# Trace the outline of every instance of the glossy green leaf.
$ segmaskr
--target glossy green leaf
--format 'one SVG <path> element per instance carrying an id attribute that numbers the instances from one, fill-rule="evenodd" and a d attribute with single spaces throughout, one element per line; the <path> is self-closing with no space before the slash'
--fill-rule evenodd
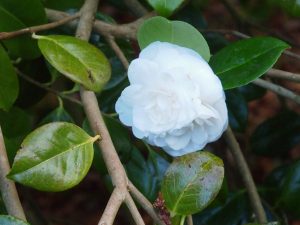
<path id="1" fill-rule="evenodd" d="M 103 53 L 98 49 L 94 46 L 85 41 L 70 36 L 56 35 L 51 35 L 47 36 L 35 36 L 38 40 L 38 44 L 41 51 L 50 64 L 54 67 L 60 72 L 75 82 L 81 84 L 88 89 L 97 92 L 99 92 L 108 81 L 110 79 L 111 71 L 110 65 L 107 59 Z"/>
<path id="2" fill-rule="evenodd" d="M 36 189 L 44 191 L 51 191 L 53 192 L 66 190 L 78 184 L 86 175 L 91 165 L 93 158 L 93 144 L 99 137 L 91 137 L 80 128 L 73 124 L 64 122 L 56 122 L 54 123 L 47 124 L 35 130 L 26 137 L 21 145 L 21 147 L 16 156 L 11 170 L 8 177 L 13 180 Z"/>
<path id="3" fill-rule="evenodd" d="M 18 95 L 19 91 L 19 85 L 17 76 L 12 64 L 11 64 L 10 60 L 5 51 L 0 44 L 0 109 L 4 109 L 4 110 L 8 111 L 15 101 Z"/>
<path id="4" fill-rule="evenodd" d="M 22 1 L 14 0 L 4 0 L 0 2 L 0 32 L 6 32 L 18 30 L 30 26 L 45 23 L 46 19 L 44 9 L 41 4 L 39 0 L 26 0 Z M 21 57 L 27 59 L 32 59 L 38 57 L 40 53 L 37 46 L 36 41 L 31 38 L 30 35 L 23 35 L 9 40 L 4 40 L 2 41 L 5 46 L 10 54 L 15 57 Z"/>
<path id="5" fill-rule="evenodd" d="M 226 102 L 228 111 L 229 123 L 232 129 L 239 132 L 243 132 L 245 129 L 247 124 L 248 116 L 248 106 L 246 101 L 243 96 L 239 91 L 240 90 L 233 89 L 232 90 L 228 90 L 225 92 L 226 96 Z"/>
<path id="6" fill-rule="evenodd" d="M 245 85 L 256 79 L 262 75 L 270 69 L 276 62 L 284 50 L 289 47 L 286 43 L 280 40 L 270 37 L 259 37 L 255 38 L 251 38 L 239 41 L 229 45 L 211 57 L 210 64 L 214 71 L 220 78 L 224 89 L 229 89 Z"/>
<path id="7" fill-rule="evenodd" d="M 28 225 L 30 224 L 26 222 L 11 216 L 7 215 L 0 215 L 0 224 L 3 225 Z"/>
<path id="8" fill-rule="evenodd" d="M 147 0 L 148 2 L 155 10 L 160 15 L 167 17 L 171 15 L 184 1 L 185 0 Z"/>
<path id="9" fill-rule="evenodd" d="M 166 173 L 162 185 L 162 189 L 161 191 L 167 207 L 170 211 L 172 215 L 190 215 L 199 212 L 209 205 L 215 198 L 221 188 L 224 176 L 224 170 L 223 163 L 221 159 L 208 152 L 201 151 L 182 156 L 174 159 L 173 163 L 171 164 Z"/>
<path id="10" fill-rule="evenodd" d="M 298 114 L 294 112 L 290 111 L 285 112 L 281 113 L 272 118 L 268 119 L 258 126 L 252 135 L 250 141 L 251 148 L 254 153 L 261 155 L 275 157 L 286 156 L 290 150 L 300 142 L 300 132 L 299 134 L 300 126 L 300 118 Z"/>
<path id="11" fill-rule="evenodd" d="M 162 17 L 154 17 L 147 20 L 140 26 L 137 37 L 140 48 L 143 49 L 153 42 L 157 41 L 173 43 L 178 45 L 192 49 L 197 52 L 207 61 L 210 59 L 210 51 L 207 43 L 202 35 L 199 31 L 189 24 L 181 21 L 171 21 Z"/>
<path id="12" fill-rule="evenodd" d="M 68 112 L 64 109 L 62 99 L 58 97 L 59 102 L 59 106 L 48 114 L 49 115 L 46 115 L 40 123 L 40 125 L 41 125 L 52 122 L 67 122 L 74 123 L 73 119 L 72 118 Z"/>
<path id="13" fill-rule="evenodd" d="M 269 188 L 275 189 L 275 192 L 272 196 L 274 202 L 273 204 L 283 209 L 294 217 L 300 219 L 300 210 L 299 206 L 300 198 L 300 160 L 293 162 L 293 163 L 276 168 L 267 178 L 265 183 Z"/>

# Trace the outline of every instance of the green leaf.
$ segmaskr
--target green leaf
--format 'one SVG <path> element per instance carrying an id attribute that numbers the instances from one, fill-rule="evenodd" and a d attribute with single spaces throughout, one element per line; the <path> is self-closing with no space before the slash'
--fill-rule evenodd
<path id="1" fill-rule="evenodd" d="M 15 101 L 18 95 L 19 91 L 19 85 L 17 76 L 12 64 L 11 64 L 10 60 L 5 51 L 0 44 L 0 109 L 4 109 L 4 110 L 8 111 Z"/>
<path id="2" fill-rule="evenodd" d="M 182 156 L 174 159 L 173 163 L 171 164 L 166 173 L 162 185 L 162 193 L 167 207 L 170 211 L 172 215 L 190 215 L 199 212 L 209 205 L 214 199 L 220 190 L 224 176 L 224 170 L 223 163 L 221 159 L 208 152 L 202 151 Z"/>
<path id="3" fill-rule="evenodd" d="M 229 89 L 245 85 L 256 79 L 262 75 L 270 69 L 276 62 L 281 54 L 285 49 L 289 47 L 286 43 L 280 40 L 270 37 L 259 37 L 255 38 L 251 38 L 239 41 L 229 45 L 211 57 L 210 64 L 214 71 L 219 77 L 223 85 L 224 89 Z"/>
<path id="4" fill-rule="evenodd" d="M 276 116 L 265 121 L 257 127 L 251 137 L 250 142 L 251 147 L 252 151 L 259 155 L 274 157 L 286 156 L 290 150 L 300 142 L 300 132 L 299 134 L 300 126 L 300 119 L 299 114 L 291 111 L 287 111 L 276 115 Z"/>
<path id="5" fill-rule="evenodd" d="M 248 118 L 248 106 L 246 101 L 243 96 L 239 91 L 240 90 L 233 89 L 232 90 L 228 90 L 225 92 L 226 96 L 226 102 L 228 110 L 229 123 L 232 129 L 239 132 L 243 132 L 245 129 L 247 124 Z"/>
<path id="6" fill-rule="evenodd" d="M 207 61 L 210 59 L 210 51 L 207 43 L 201 33 L 191 25 L 187 23 L 180 21 L 170 21 L 162 17 L 154 17 L 147 20 L 140 26 L 137 36 L 139 45 L 141 49 L 143 49 L 153 42 L 157 41 L 173 43 L 184 47 L 192 49 L 197 52 Z"/>
<path id="7" fill-rule="evenodd" d="M 300 2 L 297 0 L 271 0 L 269 1 L 276 5 L 282 8 L 284 11 L 293 16 L 295 16 L 299 17 L 300 15 Z"/>
<path id="8" fill-rule="evenodd" d="M 0 215 L 0 224 L 3 225 L 28 225 L 30 224 L 26 222 L 11 216 L 7 215 Z"/>
<path id="9" fill-rule="evenodd" d="M 0 2 L 0 32 L 6 32 L 18 30 L 30 26 L 35 25 L 46 22 L 45 12 L 39 0 L 26 0 L 22 1 L 14 0 L 4 0 Z M 23 35 L 9 40 L 4 40 L 2 41 L 5 46 L 10 54 L 14 57 L 21 57 L 27 59 L 32 59 L 38 57 L 40 53 L 37 47 L 36 41 L 31 38 L 30 35 Z"/>
<path id="10" fill-rule="evenodd" d="M 52 122 L 59 122 L 59 121 L 63 122 L 67 122 L 74 123 L 73 119 L 72 118 L 68 112 L 64 109 L 62 100 L 58 96 L 59 106 L 57 108 L 52 111 L 47 115 L 43 119 L 40 123 L 40 125 L 41 125 Z"/>
<path id="11" fill-rule="evenodd" d="M 160 15 L 167 17 L 171 15 L 184 1 L 185 0 L 171 0 L 173 1 L 167 0 L 147 0 L 148 2 L 155 10 Z"/>
<path id="12" fill-rule="evenodd" d="M 86 175 L 91 165 L 93 158 L 93 143 L 97 140 L 99 136 L 91 137 L 80 128 L 73 124 L 64 122 L 55 122 L 43 126 L 35 130 L 25 138 L 15 158 L 14 163 L 8 177 L 9 178 L 22 184 L 43 191 L 50 191 L 54 192 L 66 190 L 78 184 Z"/>
<path id="13" fill-rule="evenodd" d="M 111 73 L 110 65 L 107 59 L 103 53 L 98 49 L 94 46 L 85 41 L 69 36 L 58 35 L 40 36 L 35 36 L 38 40 L 38 44 L 41 51 L 50 64 L 67 77 L 77 83 L 81 84 L 88 89 L 97 92 L 99 92 L 108 81 L 110 77 Z"/>
<path id="14" fill-rule="evenodd" d="M 266 185 L 273 189 L 276 191 L 272 196 L 274 201 L 274 205 L 283 209 L 294 217 L 300 219 L 300 210 L 299 206 L 300 198 L 300 159 L 290 164 L 281 166 L 282 167 L 277 168 L 267 177 L 266 181 Z"/>

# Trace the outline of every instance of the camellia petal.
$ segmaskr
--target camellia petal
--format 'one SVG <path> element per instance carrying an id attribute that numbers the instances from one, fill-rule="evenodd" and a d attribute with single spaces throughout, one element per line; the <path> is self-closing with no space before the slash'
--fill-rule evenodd
<path id="1" fill-rule="evenodd" d="M 116 104 L 116 110 L 122 123 L 133 128 L 133 133 L 136 137 L 144 140 L 150 144 L 161 147 L 169 154 L 173 156 L 179 156 L 202 149 L 208 143 L 214 141 L 219 138 L 227 126 L 228 122 L 227 108 L 225 102 L 225 95 L 220 81 L 205 60 L 196 52 L 191 49 L 185 48 L 174 44 L 163 42 L 154 42 L 142 50 L 139 57 L 131 62 L 129 66 L 128 73 L 130 84 L 122 93 Z"/>

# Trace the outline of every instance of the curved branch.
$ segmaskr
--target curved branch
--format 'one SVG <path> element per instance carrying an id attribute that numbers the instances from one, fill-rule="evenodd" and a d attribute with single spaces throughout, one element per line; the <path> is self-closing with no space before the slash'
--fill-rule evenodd
<path id="1" fill-rule="evenodd" d="M 2 135 L 1 125 L 0 127 L 0 188 L 2 195 L 3 200 L 6 207 L 6 209 L 9 214 L 10 215 L 26 221 L 26 218 L 20 201 L 19 198 L 14 182 L 6 178 L 6 176 L 9 172 L 10 171 L 10 167 L 6 151 L 3 134 Z"/>

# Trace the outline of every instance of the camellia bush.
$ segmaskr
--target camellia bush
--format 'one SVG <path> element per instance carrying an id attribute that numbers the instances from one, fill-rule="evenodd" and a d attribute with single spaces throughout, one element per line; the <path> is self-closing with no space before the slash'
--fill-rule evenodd
<path id="1" fill-rule="evenodd" d="M 64 192 L 80 184 L 84 178 L 94 174 L 108 188 L 103 196 L 106 203 L 99 211 L 98 225 L 124 224 L 191 225 L 285 225 L 300 218 L 300 164 L 297 158 L 288 157 L 289 151 L 299 144 L 300 122 L 296 107 L 300 102 L 298 95 L 280 84 L 281 79 L 300 82 L 300 75 L 272 68 L 283 54 L 299 59 L 299 55 L 290 51 L 291 43 L 273 35 L 249 36 L 236 30 L 218 29 L 207 29 L 202 14 L 211 3 L 202 1 L 167 0 L 129 1 L 106 1 L 105 4 L 130 16 L 130 22 L 119 24 L 103 10 L 98 0 L 72 1 L 28 0 L 0 0 L 0 217 L 0 225 L 27 225 L 62 224 L 51 219 L 36 220 L 34 214 L 41 214 L 38 203 L 31 199 L 33 206 L 28 208 L 26 193 L 34 188 L 40 197 L 46 192 Z M 266 97 L 266 90 L 274 92 L 273 99 L 281 101 L 281 110 L 256 126 L 249 126 L 248 116 L 250 105 Z M 241 1 L 239 11 L 230 0 L 222 2 L 235 19 L 252 24 L 240 13 L 248 7 L 246 1 Z M 269 7 L 279 7 L 296 17 L 299 13 L 299 4 L 286 1 L 269 1 Z M 260 176 L 253 173 L 261 171 L 257 162 L 263 157 L 276 161 L 276 165 Z M 127 206 L 126 217 L 131 218 L 123 221 L 115 218 L 123 205 Z M 73 214 L 81 214 L 79 209 Z M 74 223 L 61 222 L 65 225 Z"/>

